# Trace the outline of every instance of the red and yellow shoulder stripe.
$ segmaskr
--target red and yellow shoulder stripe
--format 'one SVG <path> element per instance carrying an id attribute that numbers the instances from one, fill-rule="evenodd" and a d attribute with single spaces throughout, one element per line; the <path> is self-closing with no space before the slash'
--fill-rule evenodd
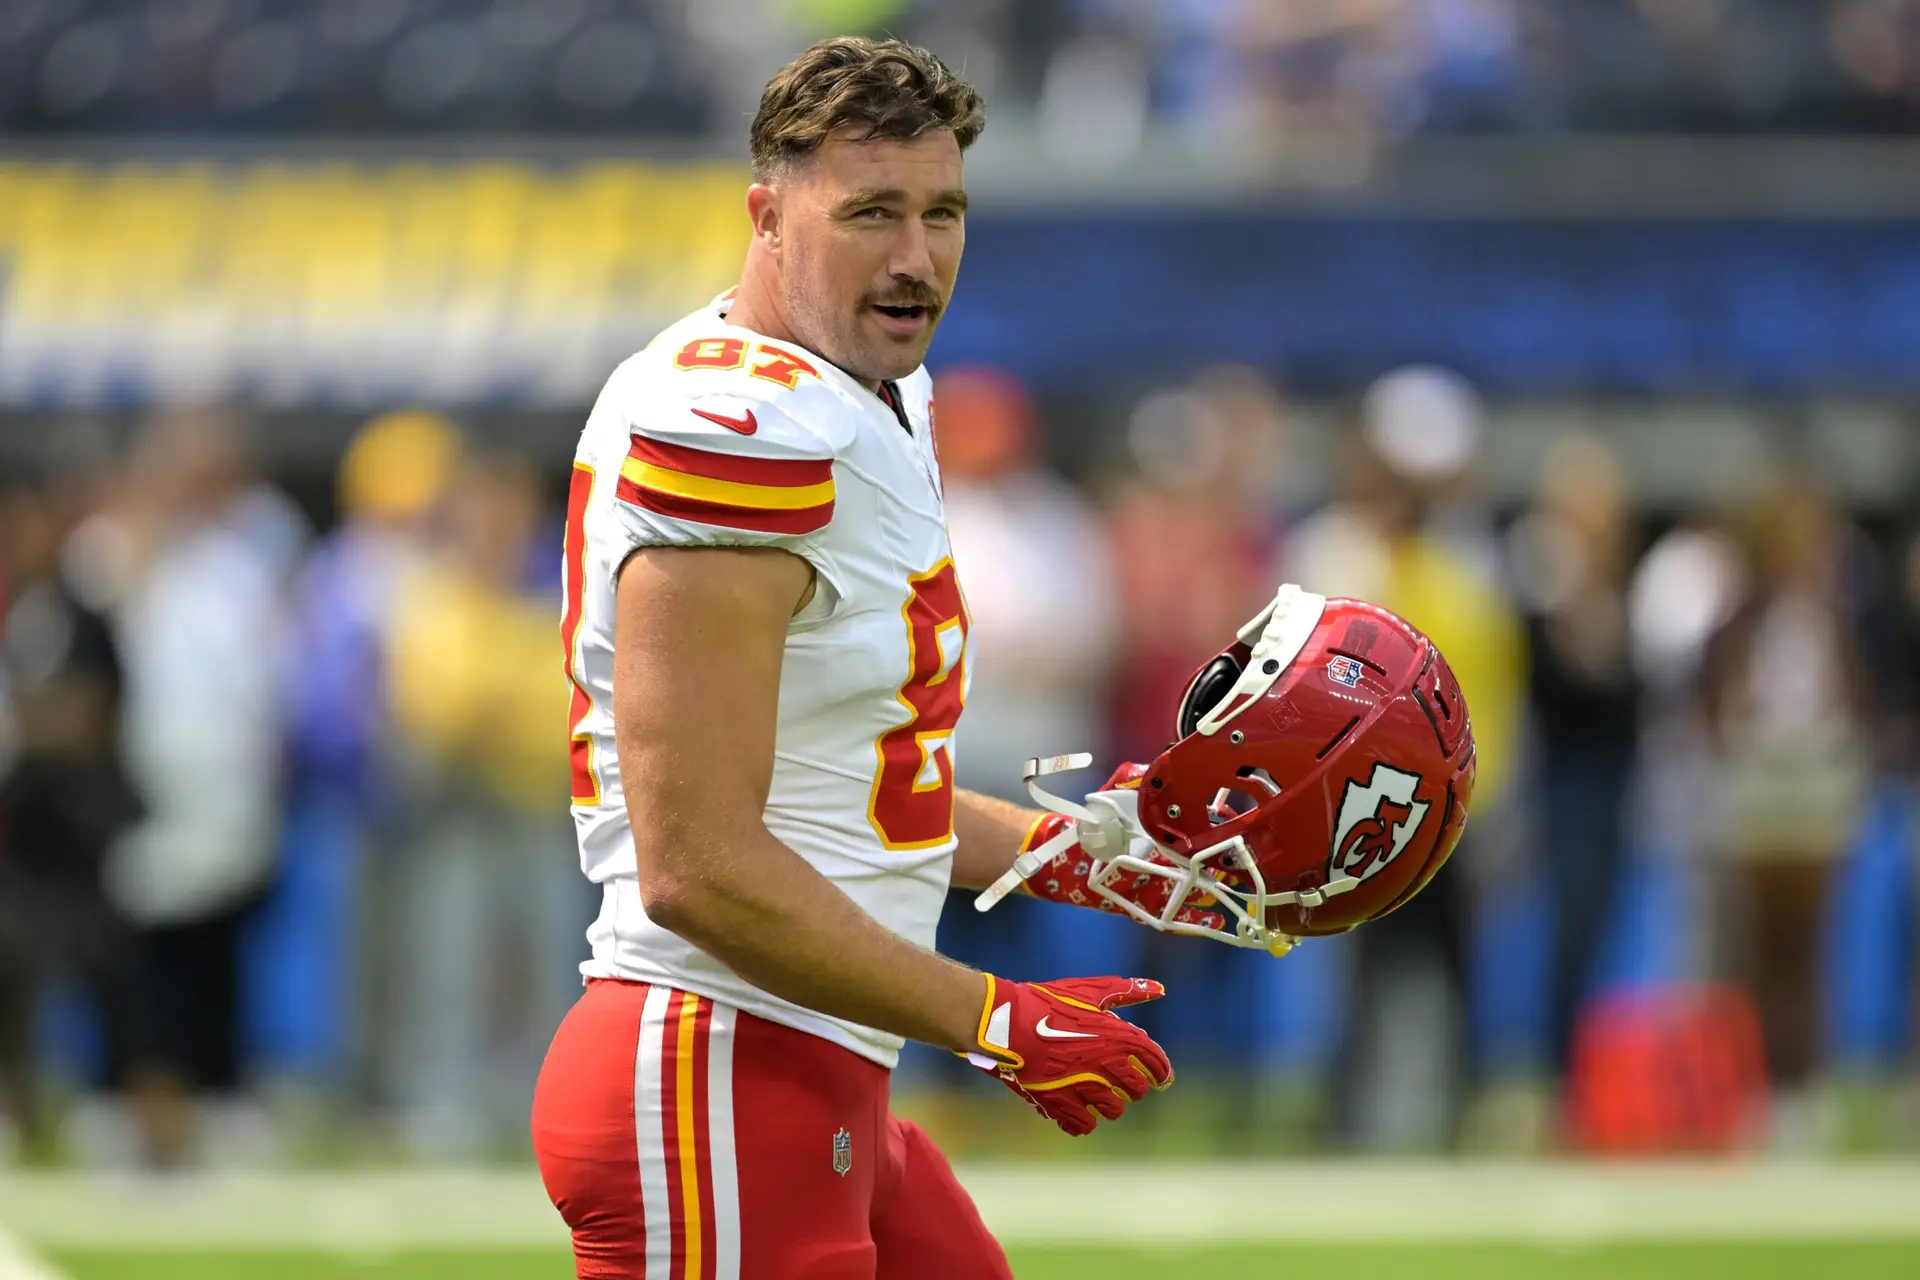
<path id="1" fill-rule="evenodd" d="M 665 516 L 707 524 L 776 534 L 807 534 L 827 526 L 834 511 L 834 486 L 831 459 L 752 458 L 668 443 L 635 434 L 622 468 L 616 495 L 628 503 Z"/>

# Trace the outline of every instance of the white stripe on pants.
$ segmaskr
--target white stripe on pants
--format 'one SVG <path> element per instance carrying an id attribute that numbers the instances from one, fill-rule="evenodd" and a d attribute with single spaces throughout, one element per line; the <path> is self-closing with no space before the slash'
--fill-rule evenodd
<path id="1" fill-rule="evenodd" d="M 739 1280 L 741 1252 L 737 1166 L 734 1140 L 733 1089 L 733 1045 L 737 1010 L 714 1002 L 710 1014 L 708 1090 L 708 1123 L 714 1216 L 713 1229 L 716 1280 Z"/>
<path id="2" fill-rule="evenodd" d="M 658 985 L 649 987 L 642 1009 L 634 1076 L 634 1113 L 644 1219 L 647 1278 L 665 1280 L 672 1276 L 672 1243 L 670 1179 L 680 1177 L 680 1170 L 668 1168 L 665 1137 L 667 1104 L 675 1087 L 672 1075 L 676 1062 L 668 1053 L 668 1013 L 674 990 Z M 740 1234 L 737 1166 L 733 1126 L 733 1047 L 737 1010 L 708 1000 L 707 1137 L 714 1219 L 710 1225 L 715 1280 L 740 1280 Z M 695 1216 L 701 1211 L 697 1197 L 683 1212 Z M 682 1105 L 694 1105 L 690 1097 Z"/>
<path id="3" fill-rule="evenodd" d="M 661 986 L 649 987 L 643 1006 L 636 1057 L 634 1111 L 645 1231 L 646 1275 L 664 1280 L 671 1275 L 672 1236 L 671 1232 L 669 1186 L 663 1127 L 665 1112 L 663 1093 L 664 1040 L 671 990 Z"/>

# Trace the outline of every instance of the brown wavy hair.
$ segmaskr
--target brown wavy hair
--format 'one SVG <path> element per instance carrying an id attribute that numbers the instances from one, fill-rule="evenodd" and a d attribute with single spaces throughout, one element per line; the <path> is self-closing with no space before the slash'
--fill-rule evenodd
<path id="1" fill-rule="evenodd" d="M 782 68 L 768 82 L 750 131 L 750 152 L 755 180 L 765 181 L 783 167 L 814 153 L 835 130 L 851 124 L 865 129 L 864 137 L 912 138 L 934 128 L 951 128 L 962 151 L 969 147 L 985 128 L 984 103 L 978 92 L 929 51 L 900 41 L 843 35 L 818 42 Z"/>

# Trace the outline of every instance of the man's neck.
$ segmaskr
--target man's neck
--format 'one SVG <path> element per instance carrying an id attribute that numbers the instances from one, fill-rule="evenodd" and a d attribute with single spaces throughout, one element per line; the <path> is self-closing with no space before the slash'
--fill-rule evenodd
<path id="1" fill-rule="evenodd" d="M 786 322 L 776 302 L 760 284 L 750 265 L 736 286 L 726 317 L 728 323 L 774 340 L 802 346 Z"/>
<path id="2" fill-rule="evenodd" d="M 762 286 L 750 265 L 735 289 L 734 298 L 726 317 L 729 324 L 777 341 L 789 343 L 817 356 L 821 355 L 799 339 L 788 324 L 769 290 Z M 870 391 L 879 394 L 880 385 L 878 381 L 851 375 Z"/>

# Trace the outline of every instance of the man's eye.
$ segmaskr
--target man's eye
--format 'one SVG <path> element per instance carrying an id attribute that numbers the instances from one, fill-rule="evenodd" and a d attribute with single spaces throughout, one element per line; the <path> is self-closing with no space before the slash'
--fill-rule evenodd
<path id="1" fill-rule="evenodd" d="M 877 220 L 889 217 L 889 211 L 882 207 L 875 206 L 861 209 L 854 216 L 859 219 Z"/>
<path id="2" fill-rule="evenodd" d="M 951 208 L 934 208 L 928 212 L 927 217 L 934 220 L 952 222 L 958 219 L 958 212 Z"/>

